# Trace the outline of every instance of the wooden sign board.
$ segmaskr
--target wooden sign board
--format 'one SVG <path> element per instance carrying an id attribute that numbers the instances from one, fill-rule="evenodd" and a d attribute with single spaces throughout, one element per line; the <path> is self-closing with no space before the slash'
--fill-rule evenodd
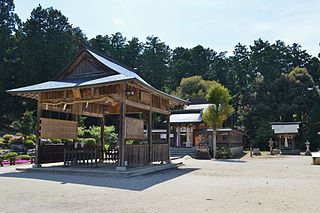
<path id="1" fill-rule="evenodd" d="M 77 133 L 78 123 L 75 121 L 62 120 L 56 119 L 44 118 L 40 118 L 40 137 L 42 138 L 55 139 L 76 139 L 77 137 Z"/>
<path id="2" fill-rule="evenodd" d="M 144 139 L 144 122 L 143 120 L 134 118 L 126 117 L 125 120 L 126 126 L 125 130 L 126 128 L 125 134 L 126 132 L 125 138 L 128 139 Z"/>

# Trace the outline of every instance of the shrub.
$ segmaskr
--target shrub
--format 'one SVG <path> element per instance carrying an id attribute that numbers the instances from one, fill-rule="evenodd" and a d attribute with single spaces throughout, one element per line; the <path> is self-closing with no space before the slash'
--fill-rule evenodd
<path id="1" fill-rule="evenodd" d="M 3 159 L 7 160 L 13 158 L 15 158 L 19 155 L 15 152 L 11 152 L 3 155 Z"/>
<path id="2" fill-rule="evenodd" d="M 6 134 L 3 136 L 4 142 L 9 143 L 9 140 L 15 136 L 11 134 Z"/>
<path id="3" fill-rule="evenodd" d="M 138 145 L 141 143 L 137 140 L 127 140 L 126 139 L 125 144 L 130 145 Z"/>
<path id="4" fill-rule="evenodd" d="M 73 143 L 73 139 L 62 139 L 62 143 L 65 145 L 71 145 Z"/>
<path id="5" fill-rule="evenodd" d="M 56 144 L 62 144 L 62 140 L 60 139 L 51 139 L 51 143 Z"/>
<path id="6" fill-rule="evenodd" d="M 229 148 L 221 147 L 223 148 L 218 149 L 216 154 L 216 158 L 220 159 L 223 158 L 230 158 L 231 156 L 231 152 Z"/>
<path id="7" fill-rule="evenodd" d="M 87 138 L 83 139 L 84 144 L 87 145 L 95 145 L 96 143 L 96 139 L 94 138 Z"/>
<path id="8" fill-rule="evenodd" d="M 36 142 L 36 135 L 32 134 L 27 136 L 26 135 L 26 140 L 31 140 L 35 142 Z"/>
<path id="9" fill-rule="evenodd" d="M 29 149 L 31 149 L 35 148 L 35 142 L 31 140 L 27 140 L 23 142 L 24 146 Z"/>
<path id="10" fill-rule="evenodd" d="M 4 147 L 5 145 L 6 144 L 2 141 L 0 141 L 0 147 Z"/>
<path id="11" fill-rule="evenodd" d="M 28 155 L 20 155 L 16 157 L 18 158 L 17 159 L 25 160 L 29 160 L 32 158 Z"/>
<path id="12" fill-rule="evenodd" d="M 16 145 L 20 145 L 23 144 L 24 138 L 25 137 L 19 136 L 14 136 L 9 140 L 9 144 L 10 146 L 14 144 Z"/>
<path id="13" fill-rule="evenodd" d="M 24 137 L 24 134 L 20 132 L 19 132 L 14 135 L 16 136 L 20 136 Z"/>
<path id="14" fill-rule="evenodd" d="M 92 126 L 88 128 L 90 129 L 84 129 L 84 127 L 79 127 L 78 129 L 78 133 L 79 137 L 84 138 L 94 138 L 97 140 L 95 141 L 100 141 L 100 135 L 101 137 L 100 130 L 101 128 L 97 126 Z M 115 127 L 113 126 L 105 126 L 104 131 L 104 140 L 106 144 L 116 143 L 118 140 L 118 136 L 116 132 L 115 134 Z"/>

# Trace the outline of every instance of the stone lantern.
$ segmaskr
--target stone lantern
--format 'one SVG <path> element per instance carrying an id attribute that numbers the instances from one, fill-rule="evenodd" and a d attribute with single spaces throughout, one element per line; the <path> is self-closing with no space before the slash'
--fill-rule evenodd
<path id="1" fill-rule="evenodd" d="M 306 150 L 305 155 L 307 156 L 311 156 L 311 152 L 309 148 L 310 148 L 310 142 L 307 140 L 305 144 L 306 146 Z"/>

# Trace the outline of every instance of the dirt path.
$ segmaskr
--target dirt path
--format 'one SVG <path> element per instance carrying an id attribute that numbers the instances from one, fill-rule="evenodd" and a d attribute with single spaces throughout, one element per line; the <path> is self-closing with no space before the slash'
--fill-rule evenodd
<path id="1" fill-rule="evenodd" d="M 113 178 L 81 177 L 66 175 L 23 173 L 16 172 L 10 167 L 0 168 L 0 189 L 1 193 L 0 212 L 320 212 L 320 166 L 311 166 L 311 157 L 297 156 L 278 157 L 266 156 L 251 158 L 246 156 L 239 160 L 212 161 L 204 160 L 184 159 L 185 166 L 179 169 L 150 175 L 125 179 Z"/>

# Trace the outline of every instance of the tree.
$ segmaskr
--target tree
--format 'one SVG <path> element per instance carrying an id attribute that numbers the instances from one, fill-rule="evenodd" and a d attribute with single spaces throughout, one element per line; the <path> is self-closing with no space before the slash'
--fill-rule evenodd
<path id="1" fill-rule="evenodd" d="M 213 142 L 212 146 L 210 146 L 213 152 L 213 157 L 216 157 L 216 129 L 221 127 L 223 123 L 234 111 L 234 110 L 230 102 L 232 98 L 227 88 L 224 87 L 224 86 L 217 82 L 213 82 L 206 96 L 206 98 L 210 104 L 208 108 L 204 111 L 203 115 L 203 119 L 206 124 L 212 127 L 213 131 Z"/>
<path id="2" fill-rule="evenodd" d="M 14 6 L 13 0 L 0 0 L 0 77 L 0 100 L 1 98 L 0 107 L 0 126 L 4 126 L 10 122 L 11 112 L 16 109 L 16 105 L 15 105 L 17 98 L 13 98 L 4 91 L 15 84 L 16 80 L 14 74 L 16 69 L 16 65 L 19 64 L 20 59 L 16 55 L 16 49 L 18 41 L 16 34 L 20 25 L 20 21 L 18 16 L 14 12 L 15 4 Z"/>
<path id="3" fill-rule="evenodd" d="M 193 98 L 197 98 L 201 97 L 205 98 L 206 95 L 210 87 L 213 82 L 212 81 L 204 80 L 200 77 L 202 76 L 191 76 L 193 77 L 186 78 L 182 78 L 182 79 L 174 94 L 175 95 L 182 98 L 186 99 Z"/>
<path id="4" fill-rule="evenodd" d="M 144 49 L 142 57 L 142 62 L 141 69 L 138 70 L 138 74 L 145 80 L 153 86 L 158 89 L 164 89 L 166 81 L 168 80 L 170 56 L 171 56 L 171 49 L 165 43 L 161 41 L 158 37 L 151 36 L 146 38 L 147 40 L 144 46 Z"/>
<path id="5" fill-rule="evenodd" d="M 22 116 L 19 120 L 13 122 L 12 125 L 16 130 L 24 134 L 25 135 L 29 135 L 33 133 L 35 128 L 35 119 L 33 115 L 34 112 L 32 111 L 28 111 L 28 110 L 24 112 Z"/>

